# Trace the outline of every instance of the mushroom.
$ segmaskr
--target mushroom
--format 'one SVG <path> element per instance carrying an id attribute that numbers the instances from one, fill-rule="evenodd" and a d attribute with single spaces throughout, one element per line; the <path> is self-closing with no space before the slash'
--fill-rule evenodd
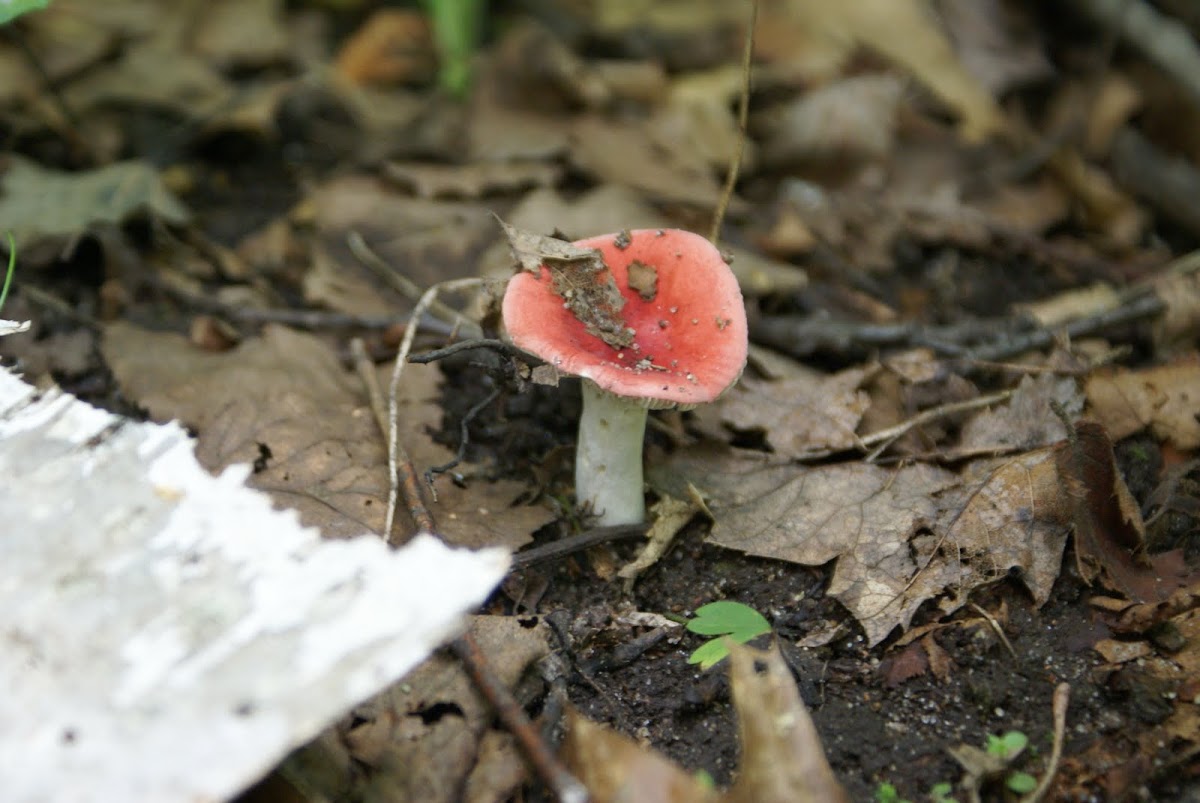
<path id="1" fill-rule="evenodd" d="M 583 404 L 576 455 L 576 500 L 596 513 L 601 525 L 642 523 L 644 516 L 642 450 L 647 410 L 675 407 L 686 409 L 715 400 L 738 380 L 746 363 L 747 321 L 738 282 L 719 252 L 707 239 L 686 231 L 645 229 L 603 235 L 575 242 L 575 247 L 598 250 L 608 270 L 590 279 L 614 283 L 622 298 L 614 313 L 623 325 L 626 345 L 610 345 L 612 338 L 602 338 L 558 287 L 556 291 L 551 269 L 543 264 L 537 274 L 524 270 L 510 280 L 503 301 L 503 319 L 513 344 L 548 362 L 561 373 L 581 377 Z"/>

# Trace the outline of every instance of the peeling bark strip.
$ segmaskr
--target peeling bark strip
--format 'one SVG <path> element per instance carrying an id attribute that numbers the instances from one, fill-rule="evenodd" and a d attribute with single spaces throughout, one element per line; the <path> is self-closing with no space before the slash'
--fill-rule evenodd
<path id="1" fill-rule="evenodd" d="M 5 583 L 0 585 L 0 631 L 7 635 L 0 659 L 0 755 L 5 756 L 4 803 L 221 800 L 230 799 L 352 707 L 391 684 L 457 631 L 463 614 L 482 601 L 505 573 L 509 560 L 502 550 L 451 550 L 430 536 L 419 536 L 395 553 L 375 536 L 325 541 L 315 529 L 299 527 L 295 512 L 274 510 L 267 495 L 244 487 L 249 466 L 233 466 L 214 478 L 195 461 L 192 441 L 178 424 L 132 423 L 53 391 L 42 394 L 0 369 L 0 471 L 6 479 L 0 498 Z"/>

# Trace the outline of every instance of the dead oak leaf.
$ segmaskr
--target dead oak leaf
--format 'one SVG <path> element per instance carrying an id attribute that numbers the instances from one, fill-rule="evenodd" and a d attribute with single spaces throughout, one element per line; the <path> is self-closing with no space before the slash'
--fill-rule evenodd
<path id="1" fill-rule="evenodd" d="M 1138 603 L 1161 602 L 1196 580 L 1195 573 L 1190 577 L 1180 551 L 1148 555 L 1145 550 L 1143 521 L 1138 507 L 1115 466 L 1111 441 L 1101 425 L 1094 422 L 1079 422 L 1072 437 L 1055 449 L 1057 475 L 1062 486 L 1064 501 L 1072 518 L 1081 573 L 1088 582 L 1096 581 Z"/>
<path id="2" fill-rule="evenodd" d="M 347 769 L 348 781 L 365 786 L 353 799 L 420 801 L 438 803 L 460 800 L 462 785 L 480 769 L 482 745 L 494 732 L 492 712 L 458 659 L 444 652 L 428 658 L 400 683 L 362 705 L 338 727 L 340 744 L 366 771 Z M 548 626 L 542 621 L 530 626 L 529 620 L 500 616 L 475 616 L 470 622 L 470 633 L 489 662 L 490 671 L 505 687 L 515 687 L 524 673 L 548 653 Z M 494 774 L 498 762 L 523 781 L 522 760 L 510 746 L 481 769 Z"/>
<path id="3" fill-rule="evenodd" d="M 265 327 L 262 335 L 245 341 L 231 351 L 215 354 L 199 350 L 180 335 L 150 332 L 123 322 L 106 327 L 101 348 L 126 397 L 143 406 L 155 420 L 178 419 L 197 432 L 197 458 L 210 472 L 237 462 L 256 466 L 248 484 L 269 492 L 280 505 L 297 509 L 306 525 L 319 526 L 327 537 L 346 537 L 382 530 L 388 493 L 385 442 L 367 406 L 359 380 L 341 367 L 334 351 L 318 338 L 277 326 Z M 502 545 L 516 548 L 552 516 L 540 508 L 510 505 L 525 489 L 517 482 L 476 483 L 466 488 L 440 483 L 438 502 L 430 507 L 447 542 L 465 546 Z M 450 451 L 433 443 L 428 431 L 440 424 L 441 411 L 436 401 L 439 370 L 409 365 L 400 400 L 401 436 L 419 472 L 448 460 Z M 400 527 L 413 528 L 402 516 Z"/>
<path id="4" fill-rule="evenodd" d="M 1178 449 L 1188 451 L 1200 447 L 1200 419 L 1196 416 L 1200 406 L 1200 360 L 1194 354 L 1169 364 L 1148 369 L 1134 371 L 1123 369 L 1101 373 L 1089 378 L 1085 388 L 1090 414 L 1099 420 L 1115 440 L 1149 427 L 1156 437 L 1169 441 Z"/>
<path id="5" fill-rule="evenodd" d="M 744 379 L 718 403 L 721 420 L 726 424 L 743 431 L 761 431 L 776 455 L 798 457 L 814 451 L 849 449 L 858 443 L 856 429 L 864 413 L 870 405 L 870 396 L 859 388 L 879 370 L 878 365 L 848 369 L 832 375 L 811 374 L 774 381 Z"/>
<path id="6" fill-rule="evenodd" d="M 1036 377 L 1024 376 L 1011 398 L 1003 405 L 981 412 L 964 425 L 958 449 L 968 453 L 979 453 L 990 450 L 998 452 L 1039 447 L 1060 441 L 1065 437 L 1065 427 L 1053 412 L 1052 405 L 1059 404 L 1071 415 L 1078 415 L 1084 403 L 1073 378 L 1046 373 Z"/>

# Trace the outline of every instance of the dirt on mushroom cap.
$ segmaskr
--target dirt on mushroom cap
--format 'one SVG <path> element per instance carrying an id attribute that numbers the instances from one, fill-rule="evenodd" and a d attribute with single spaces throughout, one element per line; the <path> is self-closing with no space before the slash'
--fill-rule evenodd
<path id="1" fill-rule="evenodd" d="M 609 392 L 677 404 L 699 404 L 715 399 L 739 378 L 746 358 L 747 323 L 741 294 L 734 276 L 714 246 L 699 235 L 679 230 L 646 229 L 599 236 L 576 242 L 575 246 L 599 249 L 625 302 L 619 313 L 634 334 L 628 348 L 615 348 L 591 333 L 554 290 L 550 269 L 543 267 L 539 276 L 524 271 L 511 279 L 502 310 L 513 343 L 552 363 L 558 370 L 587 378 Z M 630 287 L 630 266 L 635 262 L 656 275 L 656 290 L 650 298 L 643 297 L 644 285 L 639 279 Z"/>

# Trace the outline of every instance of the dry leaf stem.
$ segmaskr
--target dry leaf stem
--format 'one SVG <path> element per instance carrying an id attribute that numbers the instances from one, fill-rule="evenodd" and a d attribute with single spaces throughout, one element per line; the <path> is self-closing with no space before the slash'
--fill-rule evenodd
<path id="1" fill-rule="evenodd" d="M 419 531 L 435 532 L 435 524 L 420 492 L 420 486 L 414 464 L 403 445 L 397 442 L 396 446 L 400 472 L 399 485 L 410 514 Z M 382 437 L 389 437 L 388 414 L 383 395 L 374 368 L 361 339 L 355 337 L 351 342 L 351 349 L 357 370 L 367 390 L 370 405 Z M 391 529 L 387 528 L 383 534 L 385 542 L 391 543 Z"/>
<path id="2" fill-rule="evenodd" d="M 403 372 L 419 327 L 418 323 L 426 311 L 435 302 L 440 291 L 451 291 L 475 288 L 483 285 L 483 279 L 467 278 L 438 283 L 432 286 L 422 294 L 412 312 L 411 323 L 406 329 L 396 357 L 389 387 L 388 400 L 388 443 L 389 493 L 384 532 L 390 534 L 394 525 L 396 509 L 401 491 L 398 393 Z"/>
<path id="3" fill-rule="evenodd" d="M 751 0 L 751 12 L 744 47 L 741 67 L 742 75 L 742 86 L 739 100 L 738 121 L 738 132 L 735 150 L 730 163 L 726 178 L 714 216 L 710 232 L 709 239 L 715 246 L 718 242 L 721 226 L 733 194 L 743 158 L 747 136 L 749 103 L 751 84 L 751 74 L 755 27 L 757 22 L 759 0 Z"/>
<path id="4" fill-rule="evenodd" d="M 1052 705 L 1054 729 L 1052 751 L 1047 767 L 1037 788 L 1027 796 L 1022 799 L 1021 803 L 1039 803 L 1045 796 L 1051 787 L 1061 759 L 1065 732 L 1066 716 L 1070 693 L 1070 686 L 1066 683 L 1059 683 L 1053 692 Z"/>

